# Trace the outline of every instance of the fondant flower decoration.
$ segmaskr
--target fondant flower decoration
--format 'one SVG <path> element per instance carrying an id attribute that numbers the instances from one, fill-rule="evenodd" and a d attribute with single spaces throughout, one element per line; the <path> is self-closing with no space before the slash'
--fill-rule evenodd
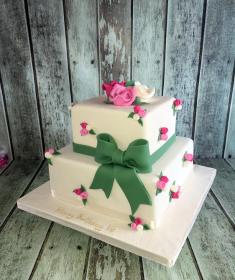
<path id="1" fill-rule="evenodd" d="M 168 128 L 166 127 L 161 127 L 160 130 L 159 136 L 159 140 L 166 141 L 168 138 L 168 134 L 167 136 L 168 130 Z"/>
<path id="2" fill-rule="evenodd" d="M 175 99 L 172 106 L 173 112 L 175 115 L 176 111 L 178 111 L 182 109 L 182 107 L 183 101 L 180 99 Z"/>
<path id="3" fill-rule="evenodd" d="M 84 122 L 80 123 L 81 128 L 80 131 L 80 135 L 83 136 L 90 134 L 94 135 L 96 134 L 94 130 L 95 129 L 93 129 L 89 126 L 87 122 L 83 121 Z"/>
<path id="4" fill-rule="evenodd" d="M 193 164 L 193 160 L 194 158 L 193 154 L 185 152 L 185 153 L 182 160 L 183 160 L 184 167 L 185 166 L 191 166 Z"/>
<path id="5" fill-rule="evenodd" d="M 109 83 L 104 83 L 102 84 L 102 88 L 105 92 L 108 98 L 109 98 L 111 92 L 113 88 L 116 84 L 123 86 L 127 85 L 126 84 L 126 81 L 116 82 L 118 81 L 114 80 Z"/>
<path id="6" fill-rule="evenodd" d="M 143 126 L 143 122 L 142 117 L 143 119 L 146 115 L 147 113 L 148 112 L 139 105 L 135 105 L 133 109 L 134 111 L 135 112 L 131 112 L 128 116 L 128 118 L 131 118 L 137 121 L 138 121 L 138 123 L 142 126 Z"/>
<path id="7" fill-rule="evenodd" d="M 180 186 L 176 185 L 176 182 L 174 181 L 170 189 L 169 198 L 170 203 L 172 199 L 178 199 L 180 195 Z"/>
<path id="8" fill-rule="evenodd" d="M 135 88 L 133 87 L 126 87 L 122 85 L 118 84 L 115 84 L 109 95 L 109 101 L 111 101 L 114 105 L 119 106 L 128 106 L 132 105 L 135 100 L 136 96 Z"/>
<path id="9" fill-rule="evenodd" d="M 73 193 L 81 199 L 84 205 L 86 205 L 88 197 L 88 193 L 83 185 L 80 186 L 82 187 L 73 190 Z"/>
<path id="10" fill-rule="evenodd" d="M 8 164 L 8 160 L 9 160 L 8 156 L 6 152 L 4 152 L 0 154 L 0 169 L 4 167 Z"/>
<path id="11" fill-rule="evenodd" d="M 46 150 L 44 155 L 50 165 L 53 165 L 52 160 L 53 156 L 60 155 L 61 153 L 53 148 L 50 148 Z"/>
<path id="12" fill-rule="evenodd" d="M 147 224 L 144 223 L 142 219 L 143 218 L 137 217 L 132 216 L 134 215 L 129 215 L 131 223 L 128 224 L 134 232 L 135 231 L 140 231 L 147 230 L 151 229 L 151 227 Z M 153 229 L 154 226 L 152 222 L 151 225 Z"/>
<path id="13" fill-rule="evenodd" d="M 137 81 L 131 80 L 123 81 L 119 82 L 114 80 L 110 82 L 102 84 L 102 88 L 105 92 L 106 93 L 107 99 L 104 103 L 113 104 L 119 106 L 141 105 L 142 103 L 146 103 L 153 96 L 155 92 L 155 88 L 151 89 Z"/>
<path id="14" fill-rule="evenodd" d="M 166 187 L 166 185 L 169 181 L 168 177 L 163 175 L 162 171 L 158 177 L 159 178 L 157 182 L 156 183 L 156 195 L 160 194 Z"/>
<path id="15" fill-rule="evenodd" d="M 136 81 L 135 84 L 136 95 L 140 100 L 142 102 L 146 102 L 154 96 L 155 92 L 155 88 L 151 88 L 153 89 L 147 87 L 146 85 L 142 85 L 139 81 Z"/>

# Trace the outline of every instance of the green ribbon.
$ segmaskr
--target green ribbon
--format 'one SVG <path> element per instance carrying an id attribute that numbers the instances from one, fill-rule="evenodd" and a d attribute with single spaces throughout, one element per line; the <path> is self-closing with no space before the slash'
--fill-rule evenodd
<path id="1" fill-rule="evenodd" d="M 174 134 L 169 138 L 167 142 L 166 142 L 157 150 L 150 156 L 151 164 L 153 164 L 163 156 L 175 141 L 176 139 L 176 135 Z M 81 144 L 73 143 L 73 150 L 74 152 L 90 156 L 95 156 L 96 149 L 97 148 L 86 145 Z"/>
<path id="2" fill-rule="evenodd" d="M 136 173 L 149 173 L 152 169 L 150 158 L 148 141 L 141 139 L 133 141 L 128 147 L 126 151 L 123 151 L 119 149 L 114 139 L 111 135 L 103 133 L 97 136 L 97 146 L 95 152 L 95 160 L 102 165 L 97 170 L 90 188 L 93 189 L 102 189 L 108 199 L 110 196 L 115 178 L 121 188 L 127 199 L 130 205 L 131 210 L 133 215 L 141 204 L 152 205 L 151 198 L 144 185 Z"/>

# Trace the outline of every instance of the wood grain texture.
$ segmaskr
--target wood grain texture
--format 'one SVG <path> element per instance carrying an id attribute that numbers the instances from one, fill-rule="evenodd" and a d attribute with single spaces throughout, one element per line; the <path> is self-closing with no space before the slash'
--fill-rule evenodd
<path id="1" fill-rule="evenodd" d="M 128 252 L 114 247 L 102 242 L 95 239 L 92 239 L 91 249 L 90 252 L 88 264 L 88 268 L 87 275 L 86 279 L 93 280 L 119 280 L 123 279 L 130 280 L 134 279 L 136 280 L 140 280 L 141 278 L 140 272 L 139 257 Z"/>
<path id="2" fill-rule="evenodd" d="M 68 107 L 71 103 L 71 99 L 69 83 L 66 47 L 65 34 L 63 17 L 63 8 L 62 1 L 50 0 L 52 1 L 40 0 L 28 0 L 28 8 L 30 23 L 30 27 L 33 45 L 35 64 L 37 79 L 43 132 L 45 147 L 55 147 L 60 148 L 70 142 L 71 138 L 71 122 Z"/>
<path id="3" fill-rule="evenodd" d="M 189 239 L 198 264 L 203 277 L 203 279 L 226 279 L 230 280 L 235 278 L 235 265 L 234 261 L 235 257 L 234 238 L 234 230 L 229 222 L 210 194 L 209 194 L 192 230 L 189 236 Z"/>
<path id="4" fill-rule="evenodd" d="M 225 158 L 230 157 L 231 157 L 235 158 L 235 77 L 234 75 L 233 80 L 231 86 L 234 87 L 230 90 L 232 90 L 232 93 L 230 109 L 228 121 L 228 125 L 226 139 L 224 155 Z"/>
<path id="5" fill-rule="evenodd" d="M 133 1 L 133 38 L 132 47 L 133 51 L 132 56 L 132 67 L 133 71 L 132 76 L 134 80 L 137 80 L 144 84 L 148 85 L 150 87 L 155 87 L 157 95 L 162 95 L 162 78 L 164 58 L 163 54 L 164 48 L 164 42 L 166 5 L 166 1 L 156 1 L 152 0 L 146 1 L 136 0 L 138 1 Z"/>
<path id="6" fill-rule="evenodd" d="M 23 280 L 28 279 L 31 273 L 44 240 L 45 238 L 51 222 L 34 215 L 15 209 L 15 210 L 0 234 L 0 262 L 1 280 Z M 29 191 L 48 180 L 48 168 L 46 163 L 44 165 L 28 190 Z M 19 186 L 25 183 L 23 175 L 18 181 Z M 11 182 L 6 183 L 5 188 L 11 188 Z M 15 166 L 15 173 L 18 173 L 19 166 Z M 12 204 L 16 204 L 16 198 L 12 198 Z"/>
<path id="7" fill-rule="evenodd" d="M 226 160 L 233 169 L 235 170 L 235 158 L 228 158 L 230 159 L 226 159 Z"/>
<path id="8" fill-rule="evenodd" d="M 12 0 L 1 0 L 0 17 L 0 36 L 1 40 L 0 47 L 0 64 L 8 114 L 14 152 L 15 158 L 38 158 L 42 156 L 41 138 L 37 104 L 35 92 L 35 87 L 31 59 L 30 49 L 28 39 L 27 28 L 23 0 L 16 1 Z"/>
<path id="9" fill-rule="evenodd" d="M 6 118 L 6 113 L 3 98 L 3 94 L 1 86 L 1 79 L 0 81 L 0 151 L 3 151 L 7 153 L 9 160 L 8 159 L 8 164 L 11 162 L 12 158 L 12 153 L 10 140 L 8 126 Z M 0 168 L 0 174 L 4 169 L 5 168 Z"/>
<path id="10" fill-rule="evenodd" d="M 131 1 L 119 0 L 99 0 L 99 28 L 100 52 L 101 74 L 101 78 L 102 82 L 107 81 L 114 79 L 119 80 L 126 79 L 130 78 L 130 71 L 131 63 L 130 65 L 131 49 Z"/>
<path id="11" fill-rule="evenodd" d="M 143 263 L 144 275 L 145 280 L 155 280 L 157 279 L 162 280 L 166 279 L 177 280 L 184 280 L 182 279 L 189 280 L 200 279 L 196 268 L 193 260 L 187 243 L 186 243 L 183 248 L 174 266 L 170 269 L 163 266 L 152 261 L 146 260 L 148 259 L 143 259 Z"/>
<path id="12" fill-rule="evenodd" d="M 92 0 L 83 1 L 81 0 L 69 0 L 65 2 L 65 13 L 69 51 L 70 66 L 73 98 L 74 101 L 78 101 L 99 95 L 99 72 L 98 67 L 99 67 L 97 43 L 97 12 L 96 1 Z"/>
<path id="13" fill-rule="evenodd" d="M 34 176 L 38 170 L 39 166 L 40 166 L 41 162 L 40 160 L 25 160 L 23 161 L 14 161 L 8 169 L 1 175 L 0 180 L 0 210 L 1 208 L 0 215 L 0 225 L 2 224 L 15 205 L 17 200 L 23 193 Z"/>
<path id="14" fill-rule="evenodd" d="M 82 279 L 83 271 L 85 265 L 86 257 L 88 246 L 89 237 L 83 234 L 71 229 L 55 224 L 52 229 L 48 238 L 38 264 L 34 273 L 32 279 L 42 279 L 40 280 L 47 279 L 53 280 L 60 279 L 67 280 L 76 279 Z"/>
<path id="15" fill-rule="evenodd" d="M 203 165 L 211 167 L 217 169 L 217 175 L 213 184 L 212 189 L 213 192 L 226 213 L 229 217 L 230 219 L 233 223 L 235 226 L 235 203 L 234 205 L 235 197 L 235 173 L 234 171 L 225 160 L 221 159 L 202 159 L 198 161 L 198 162 Z"/>
<path id="16" fill-rule="evenodd" d="M 235 8 L 234 1 L 230 0 L 224 1 L 217 0 L 213 1 L 208 1 L 207 6 L 203 50 L 200 77 L 199 85 L 195 127 L 195 154 L 203 158 L 222 157 L 223 153 L 227 114 L 232 76 L 233 64 L 235 53 L 235 37 L 230 34 L 234 35 L 235 17 L 234 18 Z"/>
<path id="17" fill-rule="evenodd" d="M 172 96 L 180 98 L 184 101 L 183 110 L 177 114 L 176 133 L 182 136 L 192 138 L 193 132 L 193 124 L 194 106 L 198 69 L 200 48 L 202 24 L 203 6 L 203 0 L 198 1 L 196 0 L 181 0 L 173 1 L 168 1 L 168 17 L 167 26 L 165 71 L 164 88 L 164 95 L 168 96 Z"/>

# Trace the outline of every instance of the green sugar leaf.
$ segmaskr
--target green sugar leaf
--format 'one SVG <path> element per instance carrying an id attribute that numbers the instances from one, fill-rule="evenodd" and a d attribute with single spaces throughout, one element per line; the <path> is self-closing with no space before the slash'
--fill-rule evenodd
<path id="1" fill-rule="evenodd" d="M 92 129 L 89 131 L 89 134 L 96 135 L 95 131 Z"/>
<path id="2" fill-rule="evenodd" d="M 133 112 L 131 112 L 128 116 L 128 118 L 133 118 L 133 117 L 135 113 Z"/>
<path id="3" fill-rule="evenodd" d="M 150 230 L 150 226 L 148 224 L 144 224 L 143 226 L 144 230 Z"/>
<path id="4" fill-rule="evenodd" d="M 133 222 L 135 221 L 135 217 L 133 215 L 129 215 L 129 217 L 132 223 Z"/>
<path id="5" fill-rule="evenodd" d="M 135 81 L 133 80 L 128 80 L 128 82 L 127 80 L 125 85 L 126 87 L 133 86 L 135 85 Z"/>
<path id="6" fill-rule="evenodd" d="M 143 120 L 140 118 L 138 121 L 138 122 L 142 127 L 143 125 Z"/>

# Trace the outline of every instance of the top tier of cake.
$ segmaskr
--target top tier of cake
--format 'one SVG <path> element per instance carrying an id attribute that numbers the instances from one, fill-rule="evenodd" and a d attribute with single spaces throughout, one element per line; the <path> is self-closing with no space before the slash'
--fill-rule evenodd
<path id="1" fill-rule="evenodd" d="M 175 135 L 175 128 L 176 118 L 174 112 L 173 104 L 175 99 L 170 97 L 153 97 L 145 103 L 137 107 L 133 105 L 125 107 L 121 107 L 105 103 L 106 97 L 99 97 L 84 101 L 72 106 L 71 110 L 73 137 L 73 143 L 92 147 L 96 147 L 97 142 L 96 135 L 103 133 L 108 133 L 114 138 L 120 150 L 125 150 L 131 142 L 137 139 L 146 139 L 149 143 L 150 154 L 154 153 L 170 139 L 173 139 Z"/>

